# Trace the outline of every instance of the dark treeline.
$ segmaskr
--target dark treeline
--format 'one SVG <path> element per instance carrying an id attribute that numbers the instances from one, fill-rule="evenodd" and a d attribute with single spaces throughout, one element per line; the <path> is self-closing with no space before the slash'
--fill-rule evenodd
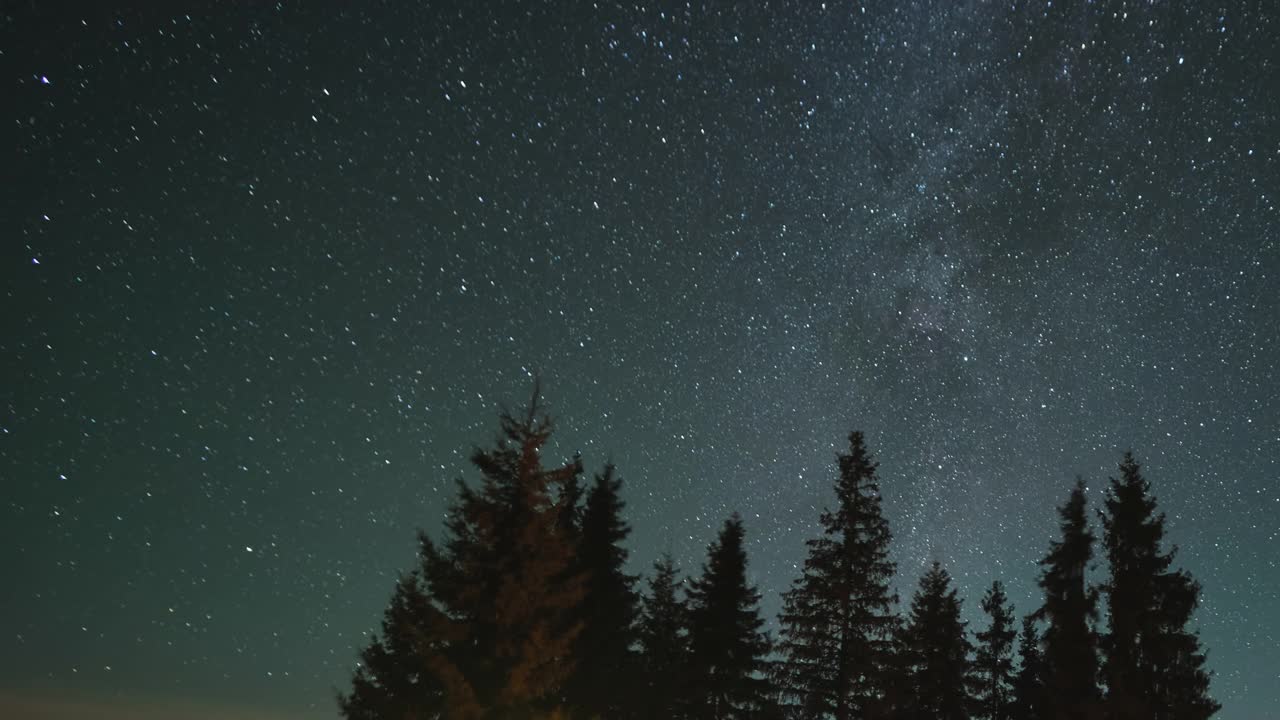
<path id="1" fill-rule="evenodd" d="M 1126 453 L 1097 516 L 1102 538 L 1093 533 L 1082 480 L 1058 510 L 1059 532 L 1039 566 L 1043 603 L 1019 617 L 996 577 L 981 598 L 982 626 L 972 631 L 962 617 L 962 601 L 946 569 L 934 562 L 903 609 L 891 588 L 897 570 L 890 558 L 891 529 L 882 511 L 877 466 L 858 431 L 838 459 L 832 506 L 818 516 L 821 533 L 808 540 L 803 571 L 785 593 L 776 638 L 765 632 L 758 590 L 747 582 L 746 528 L 737 514 L 727 518 L 694 577 L 684 578 L 670 556 L 661 556 L 645 581 L 627 573 L 629 527 L 623 516 L 622 481 L 611 465 L 586 480 L 581 459 L 545 468 L 541 452 L 551 433 L 550 419 L 540 415 L 535 398 L 523 415 L 501 414 L 498 441 L 470 457 L 483 478 L 478 488 L 461 481 L 440 542 L 420 532 L 420 563 L 399 579 L 379 632 L 364 649 L 349 692 L 338 696 L 341 713 L 351 720 L 443 718 L 451 720 L 676 718 L 690 720 L 752 719 L 1037 720 L 1194 720 L 1211 717 L 1220 707 L 1208 694 L 1209 678 L 1198 636 L 1188 627 L 1201 589 L 1187 573 L 1172 568 L 1173 552 L 1163 548 L 1164 521 L 1135 458 Z M 1107 576 L 1100 585 L 1090 585 L 1085 573 L 1095 555 L 1106 558 Z"/>

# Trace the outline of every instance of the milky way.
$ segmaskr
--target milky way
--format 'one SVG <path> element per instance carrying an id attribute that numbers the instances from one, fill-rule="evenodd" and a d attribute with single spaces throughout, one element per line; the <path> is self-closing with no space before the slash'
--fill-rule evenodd
<path id="1" fill-rule="evenodd" d="M 558 427 L 553 456 L 581 451 L 591 469 L 613 460 L 624 479 L 635 571 L 667 549 L 691 572 L 725 516 L 736 509 L 745 517 L 752 570 L 771 615 L 794 576 L 834 478 L 834 456 L 850 430 L 863 429 L 879 462 L 904 594 L 927 563 L 940 559 L 960 581 L 972 617 L 981 588 L 1002 577 L 1020 613 L 1034 609 L 1036 564 L 1055 531 L 1053 509 L 1079 474 L 1095 503 L 1126 448 L 1144 462 L 1183 565 L 1205 586 L 1198 619 L 1225 720 L 1262 717 L 1280 703 L 1280 385 L 1280 243 L 1280 15 L 1268 5 L 889 2 L 671 7 L 370 3 L 340 9 L 292 3 L 117 14 L 52 7 L 5 9 L 3 50 L 11 109 L 0 337 L 0 560 L 10 573 L 0 600 L 0 708 L 49 707 L 55 716 L 336 717 L 333 700 L 414 549 L 414 528 L 436 532 L 471 448 L 492 438 L 498 407 L 521 405 L 539 374 Z"/>

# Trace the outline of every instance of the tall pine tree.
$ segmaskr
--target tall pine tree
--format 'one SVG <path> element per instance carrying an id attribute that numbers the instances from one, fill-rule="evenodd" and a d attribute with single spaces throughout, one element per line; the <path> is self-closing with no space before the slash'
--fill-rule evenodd
<path id="1" fill-rule="evenodd" d="M 977 646 L 974 667 L 976 683 L 976 717 L 988 720 L 1012 720 L 1014 670 L 1013 663 L 1013 648 L 1017 633 L 1014 624 L 1014 613 L 1001 582 L 995 581 L 983 597 L 981 607 L 988 619 L 987 629 L 976 633 Z"/>
<path id="2" fill-rule="evenodd" d="M 484 720 L 509 717 L 562 718 L 562 687 L 574 667 L 571 651 L 581 626 L 572 619 L 583 598 L 583 583 L 570 572 L 574 549 L 560 522 L 565 485 L 582 470 L 576 461 L 554 469 L 543 469 L 541 455 L 552 429 L 549 418 L 539 416 L 537 388 L 526 414 L 518 418 L 504 411 L 495 447 L 474 452 L 471 459 L 484 478 L 478 491 L 459 480 L 459 497 L 448 515 L 443 546 L 421 533 L 421 589 L 401 586 L 387 617 L 405 617 L 395 635 L 409 649 L 399 653 L 392 669 L 370 664 L 356 673 L 352 694 L 339 700 L 347 718 L 406 717 L 396 704 L 388 716 L 374 707 L 379 689 L 386 691 L 407 676 L 433 687 L 431 711 L 455 720 Z M 376 640 L 365 654 L 371 658 L 381 654 Z M 399 611 L 399 603 L 414 608 L 409 613 Z"/>
<path id="3" fill-rule="evenodd" d="M 1214 714 L 1221 706 L 1208 696 L 1209 678 L 1197 635 L 1186 628 L 1198 600 L 1199 586 L 1183 571 L 1171 571 L 1174 552 L 1162 551 L 1165 515 L 1155 513 L 1156 502 L 1134 456 L 1127 451 L 1120 465 L 1120 479 L 1110 477 L 1104 512 L 1099 513 L 1103 526 L 1103 543 L 1109 564 L 1109 578 L 1103 588 L 1108 616 L 1108 632 L 1102 637 L 1103 671 L 1107 686 L 1106 708 L 1108 718 L 1143 718 L 1203 720 Z"/>
<path id="4" fill-rule="evenodd" d="M 585 593 L 579 615 L 583 627 L 574 646 L 575 670 L 566 685 L 566 696 L 575 716 L 583 718 L 622 718 L 632 710 L 635 699 L 637 669 L 633 649 L 638 598 L 634 589 L 636 577 L 623 572 L 629 554 L 622 544 L 631 530 L 622 517 L 624 503 L 620 497 L 622 482 L 611 463 L 594 480 L 581 515 L 581 525 L 578 540 L 577 568 L 585 583 Z"/>
<path id="5" fill-rule="evenodd" d="M 701 577 L 693 582 L 689 593 L 690 607 L 689 717 L 699 720 L 740 720 L 759 717 L 771 704 L 772 698 L 765 670 L 771 642 L 761 630 L 764 623 L 759 611 L 760 594 L 756 588 L 748 585 L 746 575 L 747 559 L 744 544 L 744 529 L 740 516 L 735 512 L 725 523 L 718 537 L 710 546 Z"/>
<path id="6" fill-rule="evenodd" d="M 1078 480 L 1066 504 L 1059 508 L 1061 539 L 1053 542 L 1049 554 L 1040 563 L 1042 570 L 1038 585 L 1044 590 L 1044 603 L 1036 615 L 1048 622 L 1043 638 L 1045 671 L 1044 675 L 1048 702 L 1053 720 L 1077 720 L 1096 717 L 1099 707 L 1097 646 L 1093 625 L 1096 619 L 1097 591 L 1087 585 L 1086 571 L 1093 552 L 1094 537 L 1088 526 L 1084 482 Z"/>
<path id="7" fill-rule="evenodd" d="M 642 686 L 637 703 L 638 715 L 645 718 L 678 718 L 683 716 L 688 662 L 688 609 L 683 598 L 676 593 L 681 584 L 675 562 L 669 554 L 664 554 L 654 565 L 654 573 L 649 582 L 649 591 L 643 602 L 637 633 L 640 649 Z"/>
<path id="8" fill-rule="evenodd" d="M 904 720 L 968 720 L 973 703 L 971 691 L 972 680 L 969 656 L 971 648 L 961 616 L 961 604 L 949 574 L 935 561 L 930 570 L 923 575 L 912 601 L 909 616 L 903 632 L 902 648 L 907 676 L 912 692 L 896 716 Z"/>
<path id="9" fill-rule="evenodd" d="M 1047 720 L 1048 716 L 1046 696 L 1043 677 L 1044 670 L 1040 639 L 1033 616 L 1029 615 L 1023 618 L 1022 630 L 1019 636 L 1019 668 L 1013 683 L 1013 700 L 1012 719 L 1017 720 Z"/>
<path id="10" fill-rule="evenodd" d="M 778 649 L 781 656 L 773 674 L 791 715 L 797 718 L 864 718 L 877 711 L 886 694 L 888 666 L 896 619 L 891 611 L 896 600 L 889 587 L 896 568 L 889 558 L 890 529 L 882 514 L 877 467 L 867 451 L 861 431 L 850 434 L 848 452 L 837 456 L 839 474 L 835 484 L 836 510 L 824 510 L 819 519 L 823 534 L 806 542 L 808 553 L 802 575 L 785 594 Z"/>

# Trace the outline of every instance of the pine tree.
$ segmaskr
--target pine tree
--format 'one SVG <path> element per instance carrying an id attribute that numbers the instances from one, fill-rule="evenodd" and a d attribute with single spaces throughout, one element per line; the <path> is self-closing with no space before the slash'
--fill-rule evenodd
<path id="1" fill-rule="evenodd" d="M 1108 717 L 1202 720 L 1213 715 L 1221 706 L 1208 696 L 1209 676 L 1204 669 L 1205 658 L 1196 635 L 1185 628 L 1198 601 L 1199 587 L 1184 571 L 1171 571 L 1174 552 L 1162 552 L 1165 515 L 1155 513 L 1156 501 L 1131 452 L 1126 452 L 1120 466 L 1120 479 L 1110 478 L 1104 512 L 1099 513 L 1103 526 L 1103 543 L 1110 567 L 1109 579 L 1103 588 L 1108 614 L 1108 632 L 1102 637 L 1103 671 L 1107 686 L 1106 708 Z"/>
<path id="2" fill-rule="evenodd" d="M 428 641 L 423 635 L 429 624 L 430 602 L 417 572 L 401 576 L 397 582 L 394 594 L 384 616 L 381 635 L 372 637 L 370 644 L 361 652 L 361 660 L 354 675 L 350 694 L 337 696 L 341 714 L 351 720 L 381 720 L 386 718 L 429 717 L 441 712 L 444 705 L 443 688 L 425 669 L 419 644 Z"/>
<path id="3" fill-rule="evenodd" d="M 576 548 L 581 528 L 583 490 L 580 483 L 578 475 L 571 475 L 565 482 L 560 490 L 558 501 L 559 510 L 557 522 L 557 528 Z M 575 463 L 581 463 L 580 457 L 575 456 Z"/>
<path id="4" fill-rule="evenodd" d="M 977 708 L 976 717 L 991 720 L 1010 720 L 1012 711 L 1014 670 L 1013 665 L 1013 647 L 1017 634 L 1014 624 L 1013 609 L 1004 591 L 1002 583 L 995 580 L 982 599 L 981 608 L 990 620 L 987 629 L 976 633 L 977 647 L 974 667 L 977 684 Z"/>
<path id="5" fill-rule="evenodd" d="M 1013 707 L 1011 717 L 1015 720 L 1046 720 L 1048 716 L 1046 704 L 1046 696 L 1043 678 L 1044 670 L 1039 635 L 1036 629 L 1034 616 L 1023 617 L 1022 631 L 1019 637 L 1019 668 L 1013 684 Z"/>
<path id="6" fill-rule="evenodd" d="M 716 541 L 711 544 L 701 577 L 693 582 L 689 593 L 690 609 L 689 716 L 698 720 L 738 720 L 755 717 L 770 705 L 771 695 L 767 680 L 764 676 L 766 655 L 770 652 L 770 640 L 761 630 L 764 623 L 759 611 L 760 592 L 747 584 L 743 523 L 735 512 L 725 523 Z"/>
<path id="7" fill-rule="evenodd" d="M 891 533 L 882 512 L 876 464 L 866 450 L 862 432 L 853 432 L 849 437 L 849 452 L 838 456 L 839 475 L 835 484 L 837 510 L 824 510 L 819 519 L 824 534 L 807 542 L 808 551 L 803 574 L 784 595 L 779 647 L 781 658 L 775 666 L 775 679 L 792 715 L 798 718 L 864 718 L 876 710 L 886 695 L 887 674 L 896 619 L 891 611 L 896 599 L 888 588 L 896 569 L 887 557 Z"/>
<path id="8" fill-rule="evenodd" d="M 679 718 L 683 713 L 686 670 L 689 661 L 687 608 L 682 598 L 677 596 L 678 571 L 671 556 L 665 553 L 654 565 L 654 574 L 649 583 L 649 591 L 643 602 L 637 634 L 641 655 L 642 688 L 638 700 L 638 716 L 646 718 Z"/>
<path id="9" fill-rule="evenodd" d="M 870 720 L 901 720 L 909 709 L 916 693 L 913 685 L 912 670 L 906 624 L 902 618 L 895 614 L 892 618 L 889 642 L 886 646 L 881 665 L 878 671 L 882 676 L 876 684 L 883 685 L 883 692 L 880 697 L 870 703 L 867 711 L 864 715 L 852 714 L 854 718 Z"/>
<path id="10" fill-rule="evenodd" d="M 905 720 L 968 720 L 973 703 L 971 692 L 970 644 L 967 637 L 965 623 L 961 618 L 961 602 L 947 572 L 935 561 L 930 570 L 925 573 L 912 600 L 910 612 L 903 634 L 904 659 L 912 694 L 897 716 Z"/>
<path id="11" fill-rule="evenodd" d="M 397 654 L 393 669 L 369 666 L 356 673 L 352 694 L 340 699 L 346 718 L 406 717 L 401 711 L 386 716 L 374 706 L 378 689 L 392 688 L 400 676 L 418 677 L 430 686 L 440 714 L 453 720 L 476 720 L 511 717 L 562 718 L 561 689 L 573 668 L 571 650 L 581 626 L 571 619 L 583 596 L 583 582 L 569 572 L 574 550 L 560 524 L 562 488 L 582 470 L 578 461 L 550 470 L 542 468 L 541 451 L 552 433 L 550 419 L 539 416 L 537 389 L 524 417 L 501 413 L 499 435 L 494 448 L 474 451 L 471 460 L 484 477 L 478 491 L 459 480 L 458 499 L 448 514 L 443 546 L 421 532 L 421 590 L 399 589 L 388 616 L 402 603 L 414 607 L 397 642 L 411 649 Z M 371 658 L 382 656 L 386 641 L 375 641 L 365 653 Z"/>
<path id="12" fill-rule="evenodd" d="M 1044 592 L 1044 603 L 1037 614 L 1048 623 L 1043 639 L 1046 689 L 1049 707 L 1055 720 L 1073 720 L 1096 717 L 1100 693 L 1097 682 L 1098 669 L 1095 636 L 1092 625 L 1096 618 L 1097 591 L 1087 586 L 1086 571 L 1093 552 L 1094 536 L 1088 527 L 1084 483 L 1080 480 L 1073 489 L 1067 503 L 1059 508 L 1061 539 L 1053 542 L 1048 556 L 1041 561 L 1042 571 L 1039 584 Z"/>
<path id="13" fill-rule="evenodd" d="M 635 699 L 636 661 L 633 652 L 638 598 L 633 587 L 637 578 L 623 572 L 629 553 L 621 545 L 631 530 L 622 517 L 621 480 L 615 476 L 615 467 L 610 464 L 595 478 L 582 513 L 577 566 L 585 581 L 585 592 L 580 613 L 582 628 L 574 647 L 576 669 L 566 686 L 566 694 L 575 716 L 586 718 L 621 718 L 632 709 Z"/>

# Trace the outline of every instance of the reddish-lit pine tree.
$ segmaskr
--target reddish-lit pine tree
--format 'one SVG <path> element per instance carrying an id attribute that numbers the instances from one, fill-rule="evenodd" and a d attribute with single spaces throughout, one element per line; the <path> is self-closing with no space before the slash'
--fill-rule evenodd
<path id="1" fill-rule="evenodd" d="M 550 470 L 542 466 L 542 450 L 551 435 L 551 421 L 539 413 L 537 388 L 525 415 L 500 414 L 500 432 L 493 448 L 476 450 L 470 458 L 483 477 L 478 490 L 459 480 L 458 498 L 449 513 L 442 545 L 421 532 L 421 571 L 397 590 L 381 640 L 376 638 L 364 655 L 368 661 L 355 675 L 352 694 L 340 698 L 340 707 L 347 718 L 406 717 L 400 708 L 461 720 L 495 717 L 562 718 L 562 688 L 573 669 L 572 649 L 582 624 L 573 620 L 584 595 L 584 582 L 571 570 L 575 547 L 562 519 L 568 514 L 562 504 L 572 495 L 564 490 L 582 470 L 578 460 Z M 375 708 L 380 695 L 386 695 L 407 677 L 430 688 L 429 705 L 394 704 L 395 715 Z"/>

